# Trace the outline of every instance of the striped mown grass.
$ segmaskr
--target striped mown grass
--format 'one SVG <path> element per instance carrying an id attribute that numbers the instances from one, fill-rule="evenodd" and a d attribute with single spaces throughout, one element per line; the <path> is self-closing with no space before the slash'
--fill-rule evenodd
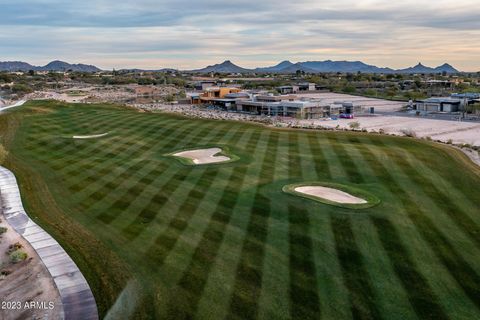
<path id="1" fill-rule="evenodd" d="M 132 319 L 480 319 L 480 173 L 458 151 L 411 139 L 357 133 L 280 130 L 245 123 L 189 119 L 169 114 L 143 113 L 111 105 L 73 105 L 44 101 L 29 103 L 23 107 L 0 115 L 0 142 L 10 151 L 6 164 L 18 177 L 26 208 L 35 219 L 60 241 L 80 267 L 91 285 L 103 317 L 130 280 L 134 281 L 139 298 L 134 312 L 124 317 Z M 285 194 L 281 187 L 306 181 L 321 181 L 333 185 L 353 186 L 380 199 L 379 205 L 355 211 Z M 200 148 L 206 146 L 222 146 L 240 158 L 234 162 L 203 166 L 184 165 L 165 155 L 181 150 Z M 67 137 L 110 131 L 101 139 L 74 140 Z"/>

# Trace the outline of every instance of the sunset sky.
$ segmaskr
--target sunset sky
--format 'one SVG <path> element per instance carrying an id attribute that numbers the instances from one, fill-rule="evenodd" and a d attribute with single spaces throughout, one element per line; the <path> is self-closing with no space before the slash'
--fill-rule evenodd
<path id="1" fill-rule="evenodd" d="M 0 0 L 0 61 L 20 60 L 39 65 L 55 59 L 93 64 L 105 69 L 130 67 L 153 68 L 170 67 L 184 69 L 201 67 L 228 59 L 244 67 L 269 66 L 288 59 L 294 62 L 312 60 L 359 60 L 382 67 L 404 68 L 421 62 L 430 66 L 437 66 L 446 62 L 463 71 L 480 71 L 480 20 L 478 12 L 478 0 L 414 0 L 392 1 L 364 0 L 300 0 L 292 1 L 258 0 L 234 1 L 148 0 L 126 1 L 103 0 L 61 1 L 52 0 L 22 1 Z"/>

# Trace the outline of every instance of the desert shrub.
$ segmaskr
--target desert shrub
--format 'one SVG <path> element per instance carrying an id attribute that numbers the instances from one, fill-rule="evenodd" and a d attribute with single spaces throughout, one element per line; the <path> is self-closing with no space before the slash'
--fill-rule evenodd
<path id="1" fill-rule="evenodd" d="M 9 270 L 2 270 L 1 272 L 0 270 L 0 275 L 6 276 L 12 273 L 11 272 L 10 270 Z"/>
<path id="2" fill-rule="evenodd" d="M 453 143 L 452 139 L 448 139 L 446 143 L 448 144 L 452 144 Z"/>
<path id="3" fill-rule="evenodd" d="M 7 232 L 7 228 L 3 227 L 0 227 L 0 235 L 1 235 Z"/>
<path id="4" fill-rule="evenodd" d="M 28 257 L 27 253 L 24 252 L 20 250 L 16 250 L 12 252 L 11 252 L 9 256 L 12 263 L 17 263 L 23 261 Z"/>
<path id="5" fill-rule="evenodd" d="M 22 244 L 21 244 L 18 242 L 15 243 L 9 246 L 7 253 L 8 254 L 9 254 L 22 248 L 23 248 Z"/>
<path id="6" fill-rule="evenodd" d="M 0 272 L 0 280 L 3 280 L 12 272 L 8 270 L 3 270 L 1 271 Z"/>
<path id="7" fill-rule="evenodd" d="M 408 137 L 412 137 L 415 138 L 416 136 L 416 132 L 411 129 L 405 129 L 401 130 L 401 131 L 404 135 Z"/>
<path id="8" fill-rule="evenodd" d="M 353 122 L 351 122 L 349 123 L 349 127 L 354 130 L 358 129 L 359 127 L 360 129 L 360 123 L 357 121 Z"/>
<path id="9" fill-rule="evenodd" d="M 33 92 L 33 89 L 29 86 L 25 84 L 14 84 L 12 88 L 11 88 L 14 93 L 24 94 Z"/>

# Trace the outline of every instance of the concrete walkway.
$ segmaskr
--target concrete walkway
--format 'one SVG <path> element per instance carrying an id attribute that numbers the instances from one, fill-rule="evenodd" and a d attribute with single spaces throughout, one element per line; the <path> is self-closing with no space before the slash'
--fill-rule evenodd
<path id="1" fill-rule="evenodd" d="M 1 107 L 0 108 L 0 112 L 6 110 L 17 107 L 21 106 L 27 102 L 27 100 L 22 100 L 18 101 L 14 104 L 9 106 Z"/>
<path id="2" fill-rule="evenodd" d="M 23 207 L 19 190 L 16 179 L 12 172 L 0 165 L 0 194 L 3 212 L 6 220 L 15 231 L 22 235 L 32 246 L 36 251 L 52 277 L 59 291 L 62 303 L 63 313 L 63 318 L 69 320 L 98 320 L 98 315 L 96 303 L 90 288 L 86 280 L 74 262 L 56 240 L 29 218 Z"/>

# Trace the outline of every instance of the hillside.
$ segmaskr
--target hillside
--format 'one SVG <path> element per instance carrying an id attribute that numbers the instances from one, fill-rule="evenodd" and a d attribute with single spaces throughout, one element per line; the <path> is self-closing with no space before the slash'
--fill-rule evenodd
<path id="1" fill-rule="evenodd" d="M 31 70 L 38 71 L 67 71 L 92 72 L 98 72 L 102 70 L 97 67 L 92 65 L 80 64 L 70 64 L 66 62 L 56 60 L 51 62 L 44 66 L 35 66 L 25 62 L 18 61 L 14 61 L 0 62 L 0 71 L 6 71 L 13 72 L 17 71 L 26 72 Z"/>

